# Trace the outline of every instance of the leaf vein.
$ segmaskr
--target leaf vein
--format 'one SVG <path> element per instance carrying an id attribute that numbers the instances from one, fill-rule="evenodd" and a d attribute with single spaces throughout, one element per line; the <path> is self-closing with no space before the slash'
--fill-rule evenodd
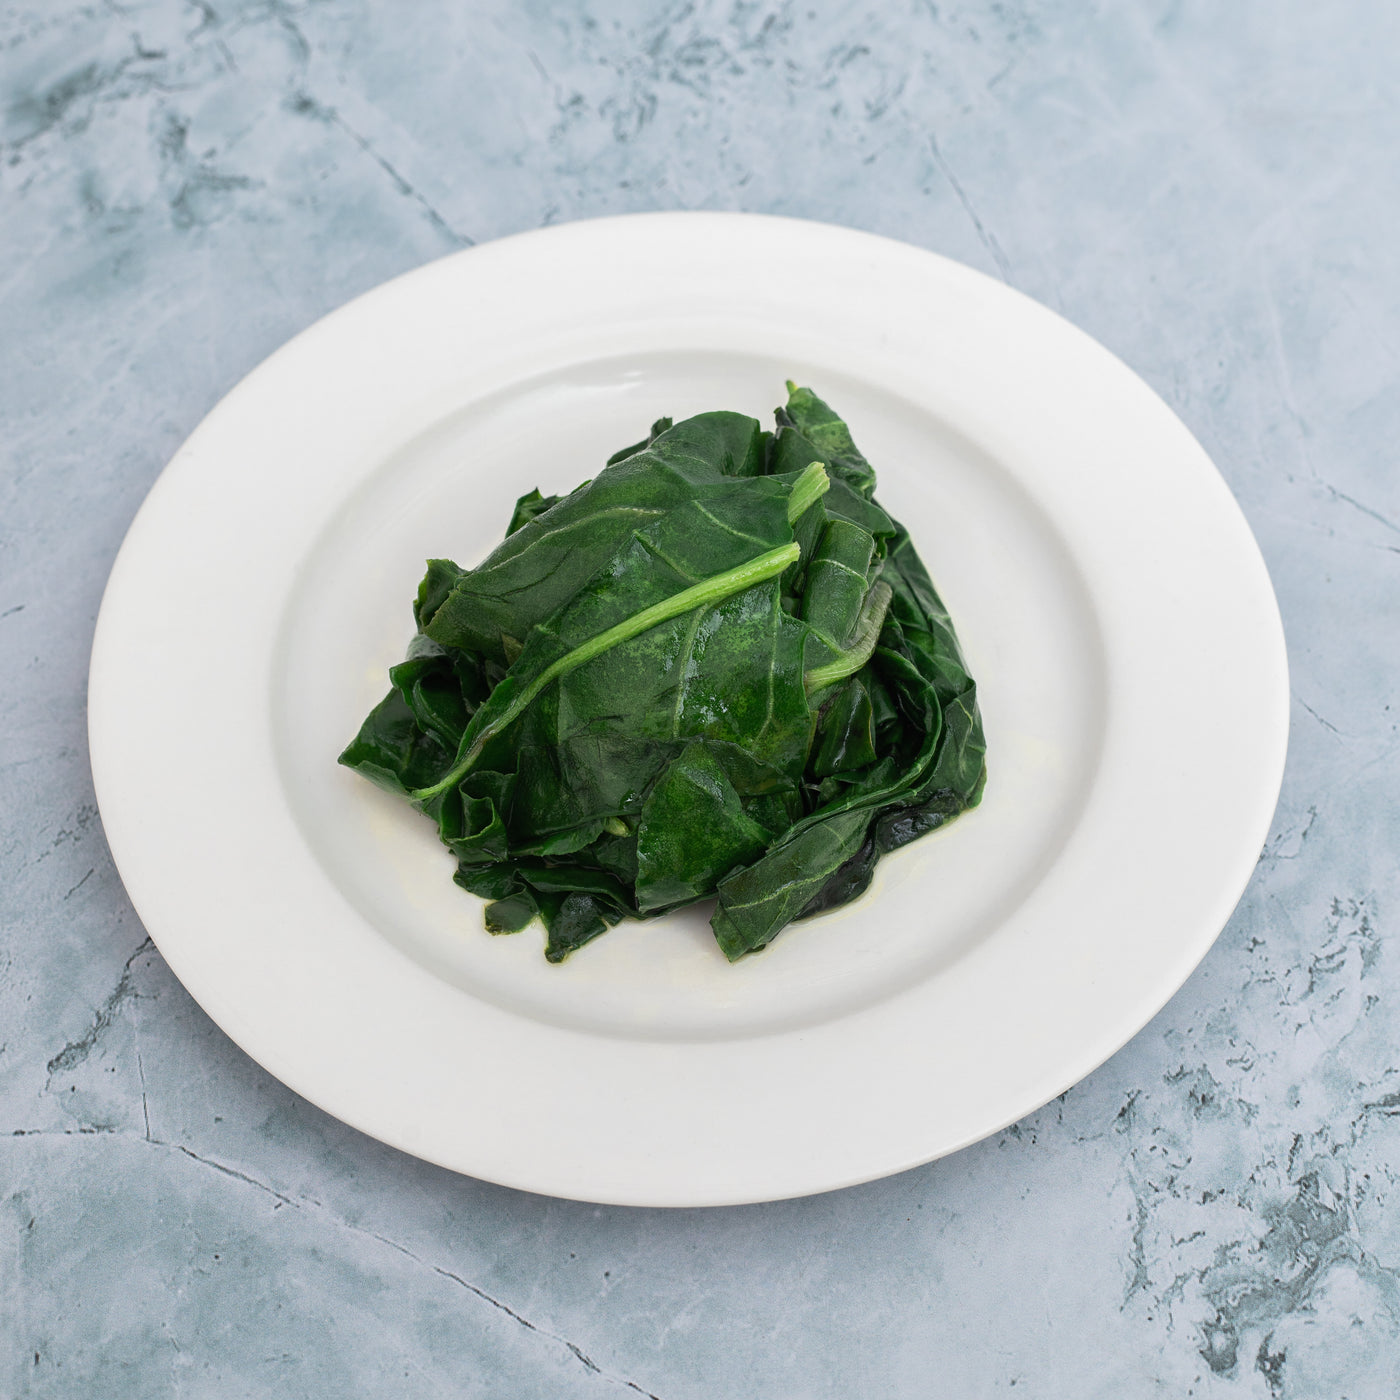
<path id="1" fill-rule="evenodd" d="M 695 501 L 696 509 L 716 526 L 737 538 L 757 544 L 761 546 L 766 546 L 767 542 L 758 537 L 739 530 L 718 519 L 713 513 L 708 510 L 702 502 Z"/>
<path id="2" fill-rule="evenodd" d="M 539 546 L 577 529 L 594 526 L 599 519 L 627 515 L 654 518 L 668 513 L 664 508 L 617 506 L 604 509 L 582 518 L 550 529 L 537 534 L 516 552 L 494 562 L 487 561 L 467 576 L 475 581 L 517 562 Z"/>
<path id="3" fill-rule="evenodd" d="M 676 698 L 673 708 L 671 731 L 673 739 L 681 737 L 679 728 L 681 712 L 687 693 L 688 672 L 693 656 L 693 650 L 701 621 L 710 608 L 706 605 L 695 610 L 692 623 L 683 645 L 679 677 L 676 689 Z"/>
<path id="4" fill-rule="evenodd" d="M 700 578 L 680 565 L 668 555 L 653 541 L 638 533 L 635 537 L 645 550 L 672 569 L 676 574 L 691 584 L 699 583 Z"/>
<path id="5" fill-rule="evenodd" d="M 820 567 L 830 567 L 844 571 L 860 581 L 864 585 L 866 581 L 867 575 L 854 569 L 839 559 L 824 556 L 813 561 L 809 568 L 809 573 L 814 573 Z"/>

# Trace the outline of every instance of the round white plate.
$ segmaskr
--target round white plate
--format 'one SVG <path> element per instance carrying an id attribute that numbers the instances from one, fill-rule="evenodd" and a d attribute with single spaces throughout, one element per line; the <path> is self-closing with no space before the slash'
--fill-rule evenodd
<path id="1" fill-rule="evenodd" d="M 1221 929 L 1254 867 L 1277 798 L 1287 735 L 1287 673 L 1279 616 L 1260 554 L 1229 491 L 1181 422 L 1116 358 L 1051 312 L 987 277 L 925 251 L 838 227 L 734 214 L 659 214 L 579 223 L 507 239 L 433 263 L 363 296 L 298 336 L 237 386 L 181 448 L 138 513 L 111 575 L 94 642 L 89 710 L 93 769 L 107 837 L 137 910 L 177 976 L 222 1028 L 267 1070 L 332 1114 L 390 1144 L 459 1171 L 520 1188 L 600 1202 L 682 1206 L 745 1202 L 822 1191 L 904 1169 L 971 1143 L 1058 1095 L 1130 1039 L 1182 983 Z M 853 906 L 787 930 L 767 952 L 729 966 L 711 941 L 704 911 L 616 929 L 556 967 L 545 963 L 540 929 L 491 939 L 428 821 L 335 763 L 412 635 L 409 603 L 428 556 L 475 564 L 499 538 L 519 493 L 568 491 L 659 416 L 730 407 L 770 420 L 788 377 L 811 385 L 843 415 L 880 475 L 879 500 L 907 523 L 952 613 L 981 692 L 991 773 L 982 807 L 882 862 L 871 891 Z"/>

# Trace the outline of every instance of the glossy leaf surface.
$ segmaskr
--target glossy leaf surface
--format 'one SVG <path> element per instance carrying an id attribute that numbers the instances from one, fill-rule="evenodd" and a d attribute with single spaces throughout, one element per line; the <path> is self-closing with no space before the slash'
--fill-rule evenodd
<path id="1" fill-rule="evenodd" d="M 718 898 L 711 925 L 729 959 L 764 948 L 787 924 L 848 902 L 863 893 L 880 856 L 936 828 L 981 799 L 986 753 L 976 699 L 949 618 L 907 533 L 874 501 L 875 475 L 842 420 L 808 389 L 793 387 L 770 435 L 752 418 L 724 411 L 657 425 L 567 496 L 522 495 L 501 544 L 474 570 L 432 560 L 412 605 L 418 630 L 382 701 L 340 760 L 425 811 L 458 863 L 457 883 L 486 900 L 486 928 L 511 934 L 540 918 L 547 928 L 546 956 L 557 962 L 625 917 L 649 917 L 705 898 Z"/>

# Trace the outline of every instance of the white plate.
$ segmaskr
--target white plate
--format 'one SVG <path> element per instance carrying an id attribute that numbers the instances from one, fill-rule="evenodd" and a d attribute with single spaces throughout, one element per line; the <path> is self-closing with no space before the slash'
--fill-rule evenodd
<path id="1" fill-rule="evenodd" d="M 1228 490 L 1188 431 L 1141 381 L 1089 337 L 1007 287 L 936 255 L 847 229 L 736 214 L 662 214 L 580 223 L 503 240 L 432 264 L 365 295 L 295 338 L 230 393 L 175 456 L 138 515 L 111 574 L 94 644 L 90 697 L 91 758 L 107 836 L 134 903 L 167 960 L 201 1006 L 261 1065 L 324 1109 L 388 1143 L 457 1170 L 520 1188 L 606 1203 L 693 1205 L 766 1200 L 840 1187 L 922 1163 L 995 1131 L 1063 1091 L 1130 1038 L 1181 984 L 1222 928 L 1255 863 L 1278 793 L 1287 735 L 1287 673 L 1278 612 L 1257 547 Z M 872 891 L 851 907 L 786 931 L 769 951 L 730 966 L 714 948 L 702 912 L 618 928 L 557 967 L 544 962 L 540 930 L 491 939 L 428 822 L 335 763 L 413 631 L 408 604 L 427 556 L 475 563 L 500 536 L 517 494 L 569 490 L 657 417 L 725 407 L 769 418 L 788 377 L 811 385 L 845 416 L 880 475 L 879 499 L 908 525 L 950 608 L 981 690 L 991 777 L 981 808 L 882 862 Z"/>

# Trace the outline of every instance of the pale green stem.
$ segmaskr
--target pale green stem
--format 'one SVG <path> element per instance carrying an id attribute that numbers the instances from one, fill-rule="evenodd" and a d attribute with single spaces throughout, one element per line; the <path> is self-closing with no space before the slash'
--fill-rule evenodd
<path id="1" fill-rule="evenodd" d="M 862 604 L 853 640 L 850 646 L 833 661 L 805 673 L 804 681 L 806 690 L 810 694 L 852 675 L 868 662 L 876 646 L 892 596 L 890 585 L 880 579 L 870 588 Z"/>
<path id="2" fill-rule="evenodd" d="M 780 574 L 800 557 L 800 546 L 794 542 L 753 558 L 744 564 L 691 586 L 599 633 L 554 662 L 521 690 L 497 718 L 483 727 L 468 750 L 445 777 L 433 786 L 410 793 L 416 801 L 427 801 L 459 783 L 471 769 L 488 741 L 512 724 L 547 685 L 583 665 L 609 649 L 675 617 L 709 605 Z"/>
<path id="3" fill-rule="evenodd" d="M 795 523 L 816 501 L 830 489 L 830 480 L 821 461 L 814 461 L 805 468 L 792 487 L 787 507 L 787 518 L 790 525 Z"/>

